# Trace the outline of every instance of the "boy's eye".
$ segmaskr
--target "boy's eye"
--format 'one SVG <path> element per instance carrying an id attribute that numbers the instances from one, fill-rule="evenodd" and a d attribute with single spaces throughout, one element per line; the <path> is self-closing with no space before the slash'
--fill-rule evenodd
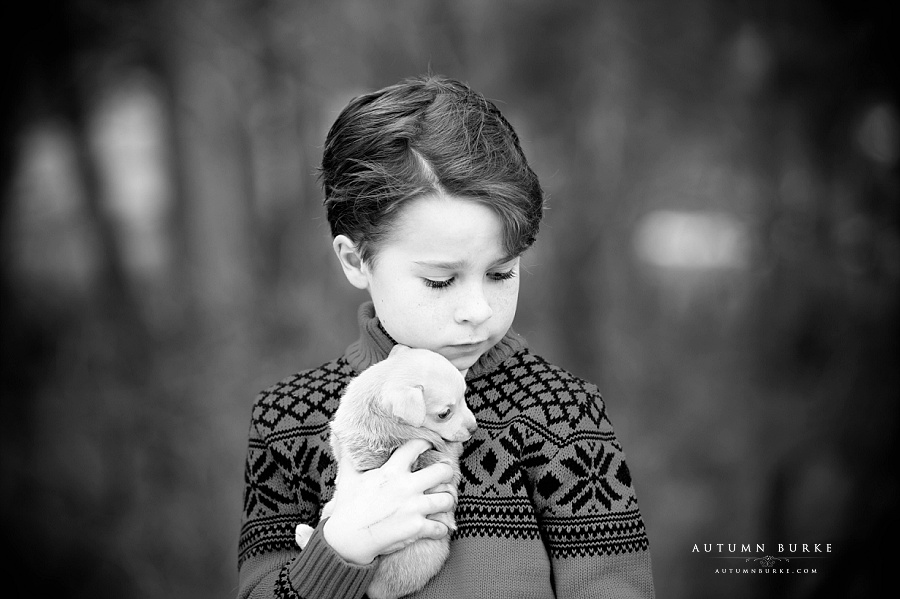
<path id="1" fill-rule="evenodd" d="M 452 412 L 453 411 L 449 408 L 442 412 L 437 415 L 437 418 L 441 420 L 445 420 L 449 417 Z"/>
<path id="2" fill-rule="evenodd" d="M 502 281 L 512 279 L 516 274 L 514 269 L 511 269 L 507 271 L 489 273 L 488 277 L 495 281 Z"/>
<path id="3" fill-rule="evenodd" d="M 443 289 L 450 286 L 454 280 L 454 278 L 443 280 L 436 280 L 425 278 L 424 281 L 426 286 L 430 288 L 437 289 Z"/>

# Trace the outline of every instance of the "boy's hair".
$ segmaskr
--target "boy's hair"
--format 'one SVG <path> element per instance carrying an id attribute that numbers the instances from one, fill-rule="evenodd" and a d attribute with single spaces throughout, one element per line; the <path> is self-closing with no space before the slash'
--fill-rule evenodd
<path id="1" fill-rule="evenodd" d="M 353 99 L 338 117 L 327 135 L 320 174 L 324 189 L 327 215 L 333 236 L 345 234 L 356 244 L 362 260 L 372 264 L 379 244 L 387 238 L 403 202 L 429 194 L 442 193 L 480 202 L 491 208 L 501 219 L 504 235 L 503 246 L 509 257 L 518 256 L 534 243 L 543 211 L 543 193 L 536 175 L 528 165 L 516 133 L 494 104 L 458 81 L 435 74 L 411 79 Z"/>

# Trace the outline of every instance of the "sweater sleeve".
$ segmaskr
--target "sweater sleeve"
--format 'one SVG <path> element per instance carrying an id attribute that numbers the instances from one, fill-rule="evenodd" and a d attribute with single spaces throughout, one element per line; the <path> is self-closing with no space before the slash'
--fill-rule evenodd
<path id="1" fill-rule="evenodd" d="M 554 418 L 532 443 L 533 454 L 524 458 L 542 533 L 551 559 L 556 595 L 559 599 L 652 598 L 654 594 L 648 541 L 629 472 L 621 446 L 616 438 L 598 390 L 587 382 L 570 382 L 556 393 L 561 418 Z"/>
<path id="2" fill-rule="evenodd" d="M 300 551 L 294 543 L 294 527 L 300 523 L 310 523 L 318 512 L 318 507 L 303 499 L 304 493 L 292 493 L 288 484 L 291 472 L 285 468 L 291 461 L 267 444 L 256 422 L 251 429 L 245 473 L 244 504 L 239 546 L 239 598 L 317 599 L 362 598 L 371 580 L 378 560 L 364 567 L 345 562 L 328 544 L 322 534 L 323 521 L 319 523 L 305 549 Z M 293 446 L 299 457 L 308 452 Z"/>

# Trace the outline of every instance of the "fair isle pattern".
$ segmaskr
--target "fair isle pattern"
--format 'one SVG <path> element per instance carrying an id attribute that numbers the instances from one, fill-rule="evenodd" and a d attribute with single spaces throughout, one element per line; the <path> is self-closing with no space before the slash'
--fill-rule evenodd
<path id="1" fill-rule="evenodd" d="M 554 558 L 638 552 L 648 550 L 648 541 L 632 487 L 630 474 L 597 388 L 523 349 L 490 372 L 468 381 L 467 401 L 478 419 L 479 429 L 466 445 L 461 460 L 462 476 L 455 537 L 500 537 L 522 539 L 542 539 Z M 246 472 L 246 486 L 239 552 L 240 562 L 252 555 L 294 548 L 294 526 L 300 522 L 314 524 L 333 491 L 336 468 L 328 450 L 328 422 L 337 407 L 341 391 L 356 373 L 343 358 L 291 377 L 262 392 L 253 409 L 255 434 L 251 434 Z"/>
<path id="2" fill-rule="evenodd" d="M 458 537 L 497 536 L 526 539 L 538 539 L 542 529 L 551 555 L 560 558 L 579 556 L 624 553 L 648 549 L 648 543 L 622 450 L 616 439 L 597 388 L 523 350 L 514 355 L 497 370 L 470 382 L 467 400 L 478 420 L 479 430 L 466 445 L 460 462 L 464 473 L 457 513 Z"/>
<path id="3" fill-rule="evenodd" d="M 239 544 L 239 562 L 252 555 L 294 548 L 294 529 L 299 522 L 313 523 L 318 522 L 320 511 L 333 492 L 336 469 L 328 444 L 328 423 L 337 408 L 340 396 L 347 383 L 356 374 L 342 358 L 315 369 L 294 375 L 276 384 L 260 394 L 254 406 L 245 475 L 243 521 Z"/>

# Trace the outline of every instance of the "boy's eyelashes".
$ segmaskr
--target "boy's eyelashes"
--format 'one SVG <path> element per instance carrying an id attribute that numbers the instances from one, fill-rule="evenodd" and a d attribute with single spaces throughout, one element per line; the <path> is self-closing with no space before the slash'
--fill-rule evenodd
<path id="1" fill-rule="evenodd" d="M 444 289 L 450 286 L 456 279 L 456 277 L 451 277 L 447 279 L 435 279 L 423 278 L 425 285 L 430 288 L 437 289 Z M 488 278 L 494 281 L 503 281 L 511 279 L 516 276 L 515 268 L 507 271 L 493 272 L 487 274 Z"/>
<path id="2" fill-rule="evenodd" d="M 515 269 L 510 269 L 510 270 L 498 272 L 490 273 L 489 272 L 488 277 L 494 280 L 499 281 L 507 280 L 511 279 L 517 275 Z"/>
<path id="3" fill-rule="evenodd" d="M 425 285 L 430 288 L 437 289 L 443 289 L 450 286 L 454 280 L 454 278 L 443 280 L 436 280 L 424 278 Z"/>

